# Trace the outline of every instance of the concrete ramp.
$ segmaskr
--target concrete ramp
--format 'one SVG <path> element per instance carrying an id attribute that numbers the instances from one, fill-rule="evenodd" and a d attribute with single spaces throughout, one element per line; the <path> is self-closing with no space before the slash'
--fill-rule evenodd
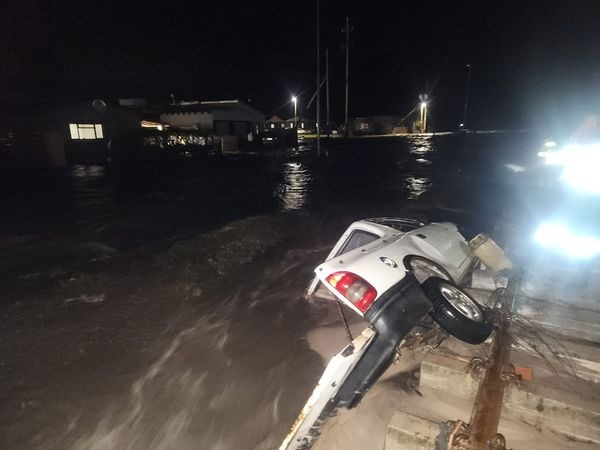
<path id="1" fill-rule="evenodd" d="M 499 430 L 506 438 L 508 448 L 515 450 L 587 449 L 600 448 L 600 391 L 598 384 L 578 377 L 565 368 L 561 373 L 556 369 L 549 369 L 545 361 L 526 352 L 515 348 L 513 361 L 530 369 L 533 376 L 531 381 L 523 381 L 521 386 L 511 385 L 505 393 L 505 398 Z M 395 412 L 387 428 L 385 450 L 422 450 L 435 448 L 435 438 L 440 432 L 440 423 L 459 419 L 468 423 L 479 382 L 467 371 L 467 356 L 455 354 L 448 355 L 439 354 L 429 354 L 421 364 L 419 388 L 420 396 L 413 397 Z"/>

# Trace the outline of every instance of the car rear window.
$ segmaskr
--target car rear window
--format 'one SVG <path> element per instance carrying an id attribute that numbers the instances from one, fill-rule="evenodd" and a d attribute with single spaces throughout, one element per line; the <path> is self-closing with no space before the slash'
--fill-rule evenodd
<path id="1" fill-rule="evenodd" d="M 340 255 L 348 252 L 355 249 L 366 245 L 380 238 L 381 237 L 377 235 L 363 230 L 354 230 L 342 246 L 335 255 L 336 257 Z"/>

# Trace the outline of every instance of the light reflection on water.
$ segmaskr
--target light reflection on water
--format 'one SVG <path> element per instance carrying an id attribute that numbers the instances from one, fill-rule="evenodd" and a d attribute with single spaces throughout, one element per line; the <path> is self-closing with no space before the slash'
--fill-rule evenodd
<path id="1" fill-rule="evenodd" d="M 417 199 L 423 194 L 431 189 L 432 183 L 430 177 L 416 177 L 407 177 L 406 182 L 406 186 L 408 190 L 408 199 L 413 200 Z"/>
<path id="2" fill-rule="evenodd" d="M 288 162 L 283 165 L 282 169 L 283 183 L 278 185 L 275 190 L 275 195 L 281 200 L 283 208 L 287 210 L 301 209 L 307 200 L 308 188 L 312 180 L 311 174 L 308 168 L 299 162 Z"/>
<path id="3" fill-rule="evenodd" d="M 101 177 L 105 175 L 105 169 L 103 166 L 95 165 L 86 166 L 82 165 L 76 165 L 72 170 L 72 175 L 77 178 L 97 177 Z"/>
<path id="4" fill-rule="evenodd" d="M 430 153 L 434 151 L 432 140 L 431 136 L 418 136 L 411 139 L 410 142 L 411 144 L 409 153 L 415 156 L 418 163 L 428 165 L 432 163 L 430 159 L 427 158 Z"/>

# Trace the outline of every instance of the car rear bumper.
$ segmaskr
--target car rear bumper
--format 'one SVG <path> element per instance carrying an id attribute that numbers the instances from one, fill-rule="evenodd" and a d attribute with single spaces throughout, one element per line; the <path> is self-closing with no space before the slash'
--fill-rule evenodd
<path id="1" fill-rule="evenodd" d="M 392 363 L 396 352 L 396 348 L 418 321 L 428 314 L 432 306 L 430 301 L 425 295 L 416 279 L 410 272 L 402 280 L 384 293 L 380 297 L 366 313 L 365 317 L 376 331 L 375 337 L 353 370 L 346 379 L 336 395 L 338 405 L 351 408 L 357 405 L 364 395 Z"/>

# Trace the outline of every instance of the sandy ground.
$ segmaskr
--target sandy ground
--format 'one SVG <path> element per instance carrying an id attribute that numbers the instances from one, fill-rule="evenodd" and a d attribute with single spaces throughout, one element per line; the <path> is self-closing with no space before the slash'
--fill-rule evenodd
<path id="1" fill-rule="evenodd" d="M 320 450 L 336 449 L 343 450 L 380 450 L 384 448 L 386 428 L 394 411 L 405 402 L 410 402 L 412 396 L 418 395 L 413 388 L 414 375 L 418 370 L 419 362 L 425 356 L 424 348 L 415 352 L 409 351 L 403 352 L 403 357 L 388 369 L 381 378 L 365 396 L 359 405 L 353 409 L 339 409 L 337 415 L 326 422 L 320 430 L 321 435 L 314 444 L 313 449 Z M 325 358 L 333 356 L 333 347 L 340 348 L 347 344 L 347 340 L 344 329 L 337 322 L 330 325 L 316 329 L 309 333 L 309 340 L 312 348 Z M 351 328 L 355 337 L 366 324 L 360 321 L 353 321 Z"/>

